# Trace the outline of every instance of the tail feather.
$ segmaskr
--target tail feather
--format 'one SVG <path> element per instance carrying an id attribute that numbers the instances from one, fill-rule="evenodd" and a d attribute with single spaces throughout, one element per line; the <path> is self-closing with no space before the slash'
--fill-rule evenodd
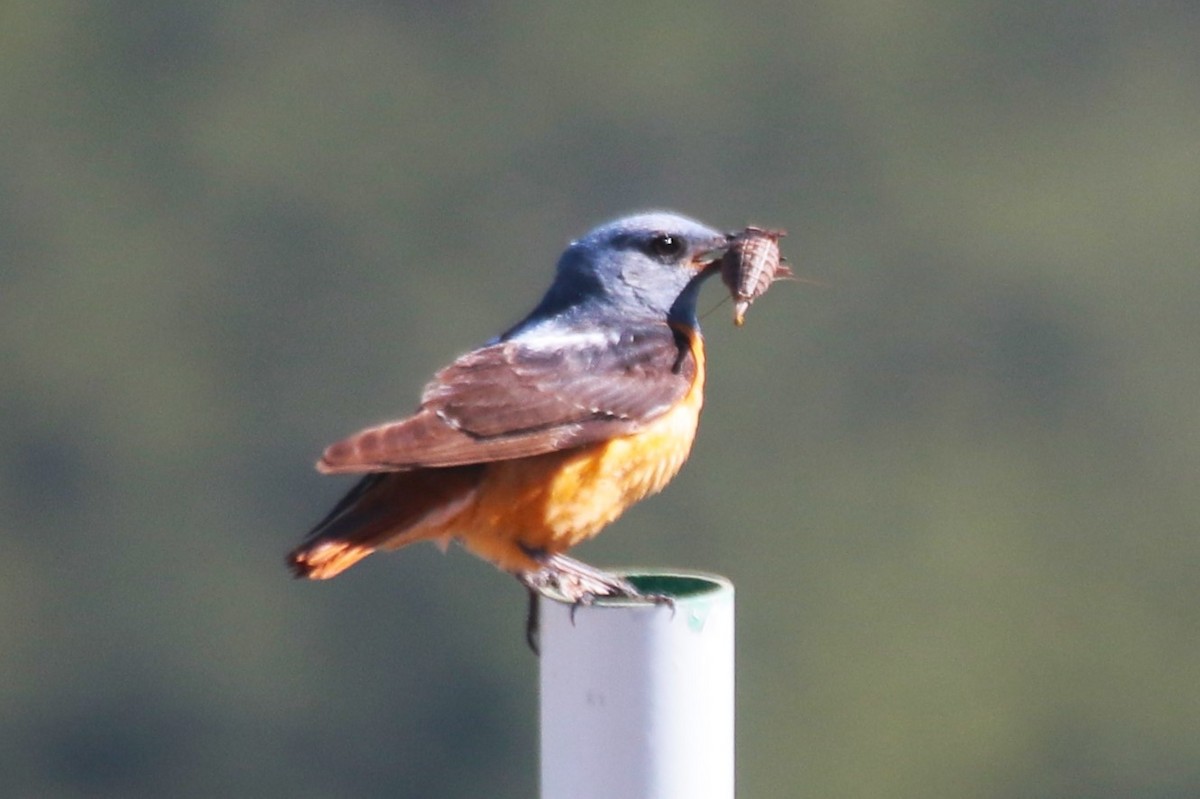
<path id="1" fill-rule="evenodd" d="M 302 544 L 288 555 L 287 562 L 295 576 L 312 579 L 329 579 L 380 548 L 393 549 L 443 533 L 447 524 L 470 499 L 482 474 L 483 465 L 369 474 L 359 481 L 308 534 Z"/>
<path id="2" fill-rule="evenodd" d="M 343 542 L 320 542 L 315 544 L 302 546 L 288 555 L 288 564 L 295 577 L 318 580 L 330 578 L 337 575 L 374 551 L 374 547 L 350 544 Z"/>

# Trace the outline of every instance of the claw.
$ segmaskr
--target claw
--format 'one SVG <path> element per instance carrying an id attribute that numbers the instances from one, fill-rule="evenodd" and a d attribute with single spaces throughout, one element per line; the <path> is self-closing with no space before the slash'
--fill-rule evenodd
<path id="1" fill-rule="evenodd" d="M 560 554 L 551 554 L 529 549 L 528 554 L 541 564 L 538 570 L 519 572 L 515 575 L 529 592 L 529 606 L 526 622 L 526 642 L 535 655 L 540 655 L 538 596 L 542 594 L 549 594 L 571 603 L 570 619 L 573 626 L 579 606 L 590 606 L 603 597 L 648 598 L 658 603 L 665 601 L 674 606 L 674 599 L 659 595 L 642 595 L 630 581 Z"/>
<path id="2" fill-rule="evenodd" d="M 583 594 L 575 599 L 572 603 L 569 613 L 569 618 L 573 627 L 575 624 L 575 618 L 578 608 L 582 606 L 590 606 L 595 603 L 597 596 L 589 592 Z"/>
<path id="3" fill-rule="evenodd" d="M 676 612 L 676 598 L 666 594 L 643 594 L 639 597 L 653 602 L 657 606 L 667 606 L 670 610 L 672 620 Z"/>
<path id="4" fill-rule="evenodd" d="M 535 656 L 540 657 L 540 616 L 539 593 L 532 588 L 528 588 L 528 604 L 525 633 L 526 643 Z"/>

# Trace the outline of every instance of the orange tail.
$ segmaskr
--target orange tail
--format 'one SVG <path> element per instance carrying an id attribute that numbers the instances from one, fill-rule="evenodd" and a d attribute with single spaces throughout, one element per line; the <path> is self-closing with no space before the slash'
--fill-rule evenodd
<path id="1" fill-rule="evenodd" d="M 303 544 L 289 554 L 287 561 L 295 576 L 313 579 L 326 579 L 336 575 L 379 548 L 396 548 L 443 533 L 446 524 L 470 500 L 484 468 L 478 464 L 458 467 L 368 474 L 308 533 Z"/>

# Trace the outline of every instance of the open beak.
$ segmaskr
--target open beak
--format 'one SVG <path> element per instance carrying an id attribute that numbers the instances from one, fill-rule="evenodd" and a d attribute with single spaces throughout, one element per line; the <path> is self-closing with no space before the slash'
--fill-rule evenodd
<path id="1" fill-rule="evenodd" d="M 693 267 L 700 271 L 715 271 L 719 266 L 721 260 L 730 246 L 730 236 L 722 235 L 711 240 L 706 246 L 699 250 L 692 260 Z"/>

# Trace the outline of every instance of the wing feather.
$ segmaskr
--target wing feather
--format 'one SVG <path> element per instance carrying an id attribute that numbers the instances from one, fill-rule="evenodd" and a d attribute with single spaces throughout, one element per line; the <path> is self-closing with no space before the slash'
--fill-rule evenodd
<path id="1" fill-rule="evenodd" d="M 687 393 L 698 370 L 687 340 L 664 322 L 651 322 L 603 335 L 592 332 L 501 341 L 466 354 L 439 372 L 425 390 L 417 413 L 406 419 L 367 429 L 329 447 L 317 467 L 326 472 L 364 472 L 452 466 L 531 456 L 631 433 L 666 412 Z"/>

